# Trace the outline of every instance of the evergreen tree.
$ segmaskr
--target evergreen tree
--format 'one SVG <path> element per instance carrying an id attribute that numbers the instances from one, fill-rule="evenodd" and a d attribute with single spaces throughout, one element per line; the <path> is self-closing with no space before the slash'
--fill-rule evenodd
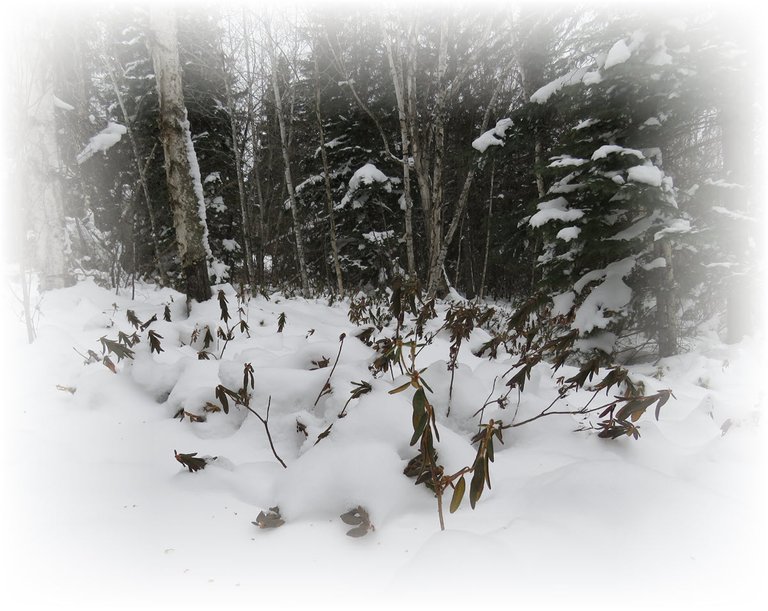
<path id="1" fill-rule="evenodd" d="M 580 333 L 579 348 L 613 354 L 620 345 L 618 336 L 640 331 L 654 337 L 663 357 L 676 352 L 676 310 L 671 236 L 691 231 L 690 221 L 679 211 L 672 179 L 664 170 L 665 134 L 675 119 L 670 104 L 686 85 L 684 59 L 686 49 L 674 25 L 647 23 L 624 25 L 624 34 L 602 50 L 595 61 L 577 68 L 533 94 L 533 103 L 546 103 L 553 94 L 571 131 L 548 166 L 554 182 L 528 222 L 532 227 L 540 229 L 546 246 L 539 260 L 543 276 L 539 285 L 553 295 L 555 315 L 573 311 L 572 327 Z"/>

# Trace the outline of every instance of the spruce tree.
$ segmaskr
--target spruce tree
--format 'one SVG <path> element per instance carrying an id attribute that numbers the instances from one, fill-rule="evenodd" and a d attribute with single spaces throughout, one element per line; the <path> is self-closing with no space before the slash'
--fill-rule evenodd
<path id="1" fill-rule="evenodd" d="M 612 356 L 621 345 L 619 337 L 641 332 L 655 339 L 661 356 L 673 354 L 677 347 L 677 314 L 672 243 L 676 235 L 689 232 L 692 224 L 678 208 L 674 184 L 664 167 L 665 135 L 675 119 L 671 103 L 686 85 L 686 69 L 680 60 L 687 52 L 675 25 L 635 23 L 603 48 L 593 63 L 587 63 L 533 93 L 532 103 L 556 103 L 570 128 L 557 155 L 552 157 L 547 167 L 553 183 L 529 220 L 530 226 L 540 231 L 545 248 L 538 260 L 542 274 L 540 287 L 553 295 L 555 314 L 573 313 L 571 328 L 580 332 L 577 347 L 584 351 L 598 350 Z"/>

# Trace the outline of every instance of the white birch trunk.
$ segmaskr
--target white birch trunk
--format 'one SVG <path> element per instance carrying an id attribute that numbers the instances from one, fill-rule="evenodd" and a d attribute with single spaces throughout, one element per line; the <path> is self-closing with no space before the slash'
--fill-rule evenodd
<path id="1" fill-rule="evenodd" d="M 210 298 L 211 292 L 207 266 L 207 259 L 210 255 L 202 187 L 199 169 L 192 142 L 189 124 L 183 98 L 182 79 L 178 51 L 176 19 L 172 5 L 160 3 L 151 6 L 150 25 L 152 31 L 151 50 L 160 102 L 161 138 L 164 152 L 166 176 L 179 256 L 186 279 L 188 300 L 204 301 Z"/>

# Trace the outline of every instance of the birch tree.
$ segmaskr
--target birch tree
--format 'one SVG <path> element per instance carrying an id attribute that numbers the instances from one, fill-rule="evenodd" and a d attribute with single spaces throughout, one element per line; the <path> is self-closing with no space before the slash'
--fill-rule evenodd
<path id="1" fill-rule="evenodd" d="M 166 177 L 178 251 L 186 281 L 187 299 L 202 301 L 209 299 L 211 294 L 207 263 L 210 253 L 201 180 L 183 97 L 181 70 L 178 51 L 176 18 L 172 6 L 162 3 L 152 6 L 150 13 L 151 51 L 160 103 L 161 138 L 164 152 Z"/>
<path id="2" fill-rule="evenodd" d="M 281 147 L 284 165 L 284 176 L 286 188 L 288 192 L 295 242 L 296 253 L 302 290 L 305 297 L 309 295 L 309 285 L 302 233 L 298 213 L 298 203 L 291 171 L 291 162 L 289 148 L 289 142 L 278 77 L 279 64 L 277 54 L 277 46 L 270 32 L 267 30 L 267 38 L 269 46 L 271 65 L 271 76 L 276 112 L 279 124 Z"/>
<path id="3" fill-rule="evenodd" d="M 29 241 L 24 250 L 32 268 L 39 272 L 41 290 L 63 288 L 69 281 L 65 259 L 64 214 L 61 185 L 61 169 L 56 127 L 53 64 L 48 45 L 54 28 L 49 15 L 30 15 L 20 23 L 19 41 L 10 47 L 15 53 L 13 64 L 15 72 L 13 97 L 17 116 L 14 123 L 19 129 L 16 140 L 19 151 L 18 196 L 27 213 L 27 237 Z"/>

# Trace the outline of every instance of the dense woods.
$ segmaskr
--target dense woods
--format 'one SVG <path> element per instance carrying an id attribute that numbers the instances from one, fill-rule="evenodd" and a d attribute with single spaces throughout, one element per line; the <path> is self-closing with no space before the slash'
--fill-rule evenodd
<path id="1" fill-rule="evenodd" d="M 113 289 L 141 280 L 178 288 L 191 298 L 206 299 L 214 282 L 334 298 L 381 294 L 400 277 L 417 284 L 425 299 L 455 291 L 467 297 L 530 304 L 557 329 L 574 332 L 580 350 L 630 356 L 643 345 L 662 356 L 676 353 L 701 322 L 723 312 L 734 342 L 751 328 L 760 211 L 753 185 L 756 151 L 755 107 L 761 62 L 744 22 L 715 11 L 660 15 L 576 6 L 499 6 L 481 11 L 424 5 L 406 13 L 344 5 L 285 9 L 218 4 L 166 11 L 117 4 L 85 12 L 52 6 L 30 29 L 21 28 L 8 116 L 17 141 L 10 202 L 22 230 L 14 232 L 14 257 L 52 288 L 88 276 Z"/>

